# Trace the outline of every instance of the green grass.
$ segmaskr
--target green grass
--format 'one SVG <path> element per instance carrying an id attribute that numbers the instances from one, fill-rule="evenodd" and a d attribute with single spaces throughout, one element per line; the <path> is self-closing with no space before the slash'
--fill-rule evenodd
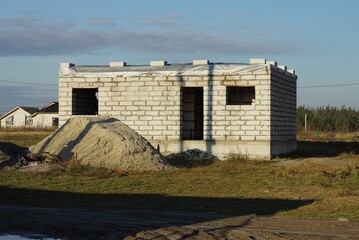
<path id="1" fill-rule="evenodd" d="M 231 214 L 248 214 L 269 215 L 304 218 L 340 218 L 359 219 L 359 165 L 355 165 L 359 162 L 358 154 L 343 154 L 332 159 L 341 162 L 351 162 L 343 168 L 326 168 L 321 165 L 315 164 L 302 165 L 298 167 L 291 168 L 278 165 L 277 161 L 265 162 L 250 161 L 232 156 L 230 160 L 192 168 L 183 168 L 173 171 L 154 173 L 128 173 L 81 166 L 74 162 L 64 164 L 64 168 L 42 173 L 23 172 L 12 170 L 0 171 L 0 204 L 22 204 L 40 206 L 88 207 L 113 208 L 136 208 L 217 212 Z M 23 142 L 20 138 L 17 142 Z M 27 145 L 31 141 L 26 140 Z"/>

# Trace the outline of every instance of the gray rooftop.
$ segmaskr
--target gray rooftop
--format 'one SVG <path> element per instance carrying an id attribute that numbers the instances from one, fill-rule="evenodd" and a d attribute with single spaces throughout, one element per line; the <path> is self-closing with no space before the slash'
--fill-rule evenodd
<path id="1" fill-rule="evenodd" d="M 210 63 L 206 65 L 180 64 L 171 64 L 164 66 L 154 66 L 142 65 L 117 67 L 103 66 L 73 66 L 68 69 L 67 74 L 75 76 L 116 76 L 120 75 L 125 76 L 138 76 L 150 74 L 156 76 L 160 76 L 199 75 L 217 75 L 232 74 L 242 72 L 248 72 L 259 71 L 265 69 L 266 65 L 264 64 L 242 64 L 214 63 Z"/>
<path id="2" fill-rule="evenodd" d="M 277 64 L 275 61 L 268 61 L 265 59 L 251 59 L 249 64 L 247 63 L 212 63 L 207 60 L 194 60 L 193 63 L 175 64 L 169 64 L 165 61 L 151 61 L 150 65 L 127 65 L 126 62 L 111 62 L 110 65 L 95 66 L 83 65 L 75 66 L 75 64 L 67 63 L 62 63 L 60 69 L 60 75 L 68 75 L 76 77 L 109 77 L 124 76 L 124 77 L 148 75 L 157 76 L 167 76 L 212 75 L 221 75 L 243 73 L 248 73 L 260 71 L 265 71 L 268 66 L 271 66 L 277 69 Z M 294 74 L 294 71 L 288 69 L 284 66 L 278 66 L 278 67 L 289 74 Z"/>
<path id="3" fill-rule="evenodd" d="M 202 70 L 207 69 L 208 71 L 221 70 L 230 70 L 236 67 L 242 68 L 252 66 L 249 64 L 227 63 L 210 63 L 207 65 L 195 65 L 189 63 L 185 64 L 170 64 L 163 66 L 138 65 L 128 65 L 121 67 L 115 66 L 117 67 L 110 67 L 109 65 L 97 66 L 89 66 L 87 65 L 70 67 L 77 72 L 142 72 L 163 71 L 181 71 L 196 70 L 200 69 Z"/>

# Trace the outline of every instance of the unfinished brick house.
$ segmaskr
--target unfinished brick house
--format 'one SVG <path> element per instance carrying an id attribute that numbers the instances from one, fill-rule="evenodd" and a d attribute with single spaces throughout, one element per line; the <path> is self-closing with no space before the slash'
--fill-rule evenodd
<path id="1" fill-rule="evenodd" d="M 59 120 L 61 125 L 73 116 L 109 116 L 117 118 L 135 130 L 163 152 L 178 152 L 194 148 L 200 149 L 221 157 L 230 152 L 246 154 L 252 157 L 270 158 L 274 156 L 290 152 L 296 149 L 296 83 L 297 77 L 293 70 L 287 70 L 287 66 L 277 66 L 276 62 L 263 59 L 251 59 L 249 64 L 211 63 L 207 60 L 195 60 L 190 64 L 170 64 L 165 61 L 151 61 L 149 66 L 128 65 L 124 62 L 111 62 L 109 66 L 78 66 L 68 63 L 62 63 L 60 67 L 59 86 Z"/>

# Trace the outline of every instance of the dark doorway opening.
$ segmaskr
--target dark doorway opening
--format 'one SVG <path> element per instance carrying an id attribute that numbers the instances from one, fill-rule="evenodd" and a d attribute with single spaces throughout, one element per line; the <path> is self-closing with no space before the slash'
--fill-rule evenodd
<path id="1" fill-rule="evenodd" d="M 203 122 L 204 118 L 203 97 L 203 87 L 181 87 L 182 96 L 182 100 L 181 105 L 182 103 L 181 122 L 181 140 L 203 140 L 203 132 L 204 126 Z"/>
<path id="2" fill-rule="evenodd" d="M 98 97 L 97 99 L 98 89 L 96 88 L 92 88 L 86 89 L 80 88 L 82 89 L 73 89 L 72 92 L 72 115 L 97 115 L 98 113 Z"/>

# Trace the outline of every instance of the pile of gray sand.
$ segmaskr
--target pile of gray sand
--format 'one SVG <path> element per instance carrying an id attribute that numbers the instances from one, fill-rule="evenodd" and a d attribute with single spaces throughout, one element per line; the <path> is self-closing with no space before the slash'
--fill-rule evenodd
<path id="1" fill-rule="evenodd" d="M 32 154 L 39 155 L 46 153 L 57 156 L 62 160 L 75 160 L 82 164 L 97 167 L 102 167 L 115 170 L 132 171 L 160 171 L 172 168 L 158 151 L 145 139 L 135 131 L 117 119 L 113 118 L 93 117 L 75 117 L 68 120 L 64 125 L 51 135 L 29 149 Z"/>

